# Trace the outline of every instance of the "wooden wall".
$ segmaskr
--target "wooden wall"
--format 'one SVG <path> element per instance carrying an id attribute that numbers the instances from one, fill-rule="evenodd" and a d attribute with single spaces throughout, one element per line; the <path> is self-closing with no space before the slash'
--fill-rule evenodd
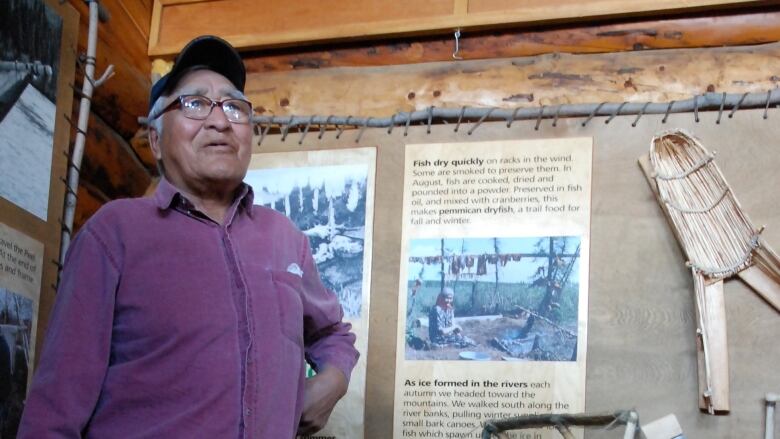
<path id="1" fill-rule="evenodd" d="M 147 114 L 151 63 L 146 53 L 151 19 L 152 0 L 103 0 L 99 2 L 108 14 L 108 21 L 99 23 L 96 68 L 96 76 L 100 76 L 110 64 L 114 66 L 115 75 L 94 91 L 78 196 L 77 212 L 74 224 L 76 229 L 103 204 L 111 199 L 142 195 L 156 171 L 154 160 L 146 144 L 132 141 L 139 128 L 136 117 Z M 86 53 L 89 14 L 87 4 L 81 0 L 68 1 L 80 13 L 79 46 L 72 49 L 80 54 Z M 77 119 L 79 94 L 74 92 L 73 122 Z M 75 88 L 80 92 L 83 70 L 77 70 Z M 75 130 L 71 135 L 71 142 L 75 137 Z"/>
<path id="2" fill-rule="evenodd" d="M 728 92 L 763 91 L 777 86 L 778 47 L 761 45 L 780 41 L 780 6 L 766 1 L 769 5 L 671 15 L 610 19 L 464 32 L 459 42 L 461 61 L 453 60 L 454 37 L 448 35 L 416 36 L 379 40 L 312 45 L 242 52 L 249 72 L 248 91 L 256 105 L 258 114 L 291 115 L 335 114 L 340 115 L 388 116 L 396 112 L 429 107 L 493 106 L 509 108 L 574 103 L 667 100 L 709 91 Z M 118 73 L 95 92 L 76 220 L 76 228 L 109 199 L 141 195 L 156 176 L 154 161 L 136 118 L 147 113 L 152 61 L 147 54 L 153 1 L 107 0 L 101 2 L 111 19 L 99 26 L 98 74 L 112 63 Z M 79 52 L 86 51 L 87 7 L 81 0 L 70 0 L 82 15 Z M 474 60 L 495 60 L 475 67 Z"/>

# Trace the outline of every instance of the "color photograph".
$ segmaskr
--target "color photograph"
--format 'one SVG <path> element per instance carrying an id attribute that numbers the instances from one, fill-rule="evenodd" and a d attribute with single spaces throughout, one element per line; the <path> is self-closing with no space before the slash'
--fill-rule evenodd
<path id="1" fill-rule="evenodd" d="M 411 241 L 408 262 L 405 359 L 410 360 L 545 361 L 576 361 L 579 283 L 580 238 L 568 236 L 548 237 L 419 239 Z"/>

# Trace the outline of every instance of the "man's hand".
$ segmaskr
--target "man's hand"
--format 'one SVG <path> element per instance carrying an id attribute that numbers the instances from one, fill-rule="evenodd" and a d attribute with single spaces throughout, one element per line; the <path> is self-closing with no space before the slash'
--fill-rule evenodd
<path id="1" fill-rule="evenodd" d="M 344 396 L 347 390 L 348 384 L 346 379 L 341 371 L 332 367 L 326 367 L 313 377 L 306 380 L 303 411 L 298 430 L 299 435 L 313 434 L 324 427 L 335 405 L 340 398 Z"/>

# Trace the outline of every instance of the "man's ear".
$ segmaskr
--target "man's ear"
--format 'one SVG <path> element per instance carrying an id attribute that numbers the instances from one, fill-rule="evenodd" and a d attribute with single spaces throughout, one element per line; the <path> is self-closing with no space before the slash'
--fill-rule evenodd
<path id="1" fill-rule="evenodd" d="M 155 158 L 158 162 L 162 160 L 162 154 L 159 142 L 159 134 L 156 129 L 150 126 L 149 129 L 148 136 L 150 147 L 153 153 Z"/>

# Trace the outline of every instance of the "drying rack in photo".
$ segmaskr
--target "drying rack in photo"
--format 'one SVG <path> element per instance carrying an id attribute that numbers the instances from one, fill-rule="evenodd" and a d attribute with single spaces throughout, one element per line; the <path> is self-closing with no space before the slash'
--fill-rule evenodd
<path id="1" fill-rule="evenodd" d="M 410 360 L 554 361 L 577 361 L 579 284 L 580 236 L 547 236 L 543 237 L 445 238 L 411 240 L 408 261 L 405 359 Z"/>

